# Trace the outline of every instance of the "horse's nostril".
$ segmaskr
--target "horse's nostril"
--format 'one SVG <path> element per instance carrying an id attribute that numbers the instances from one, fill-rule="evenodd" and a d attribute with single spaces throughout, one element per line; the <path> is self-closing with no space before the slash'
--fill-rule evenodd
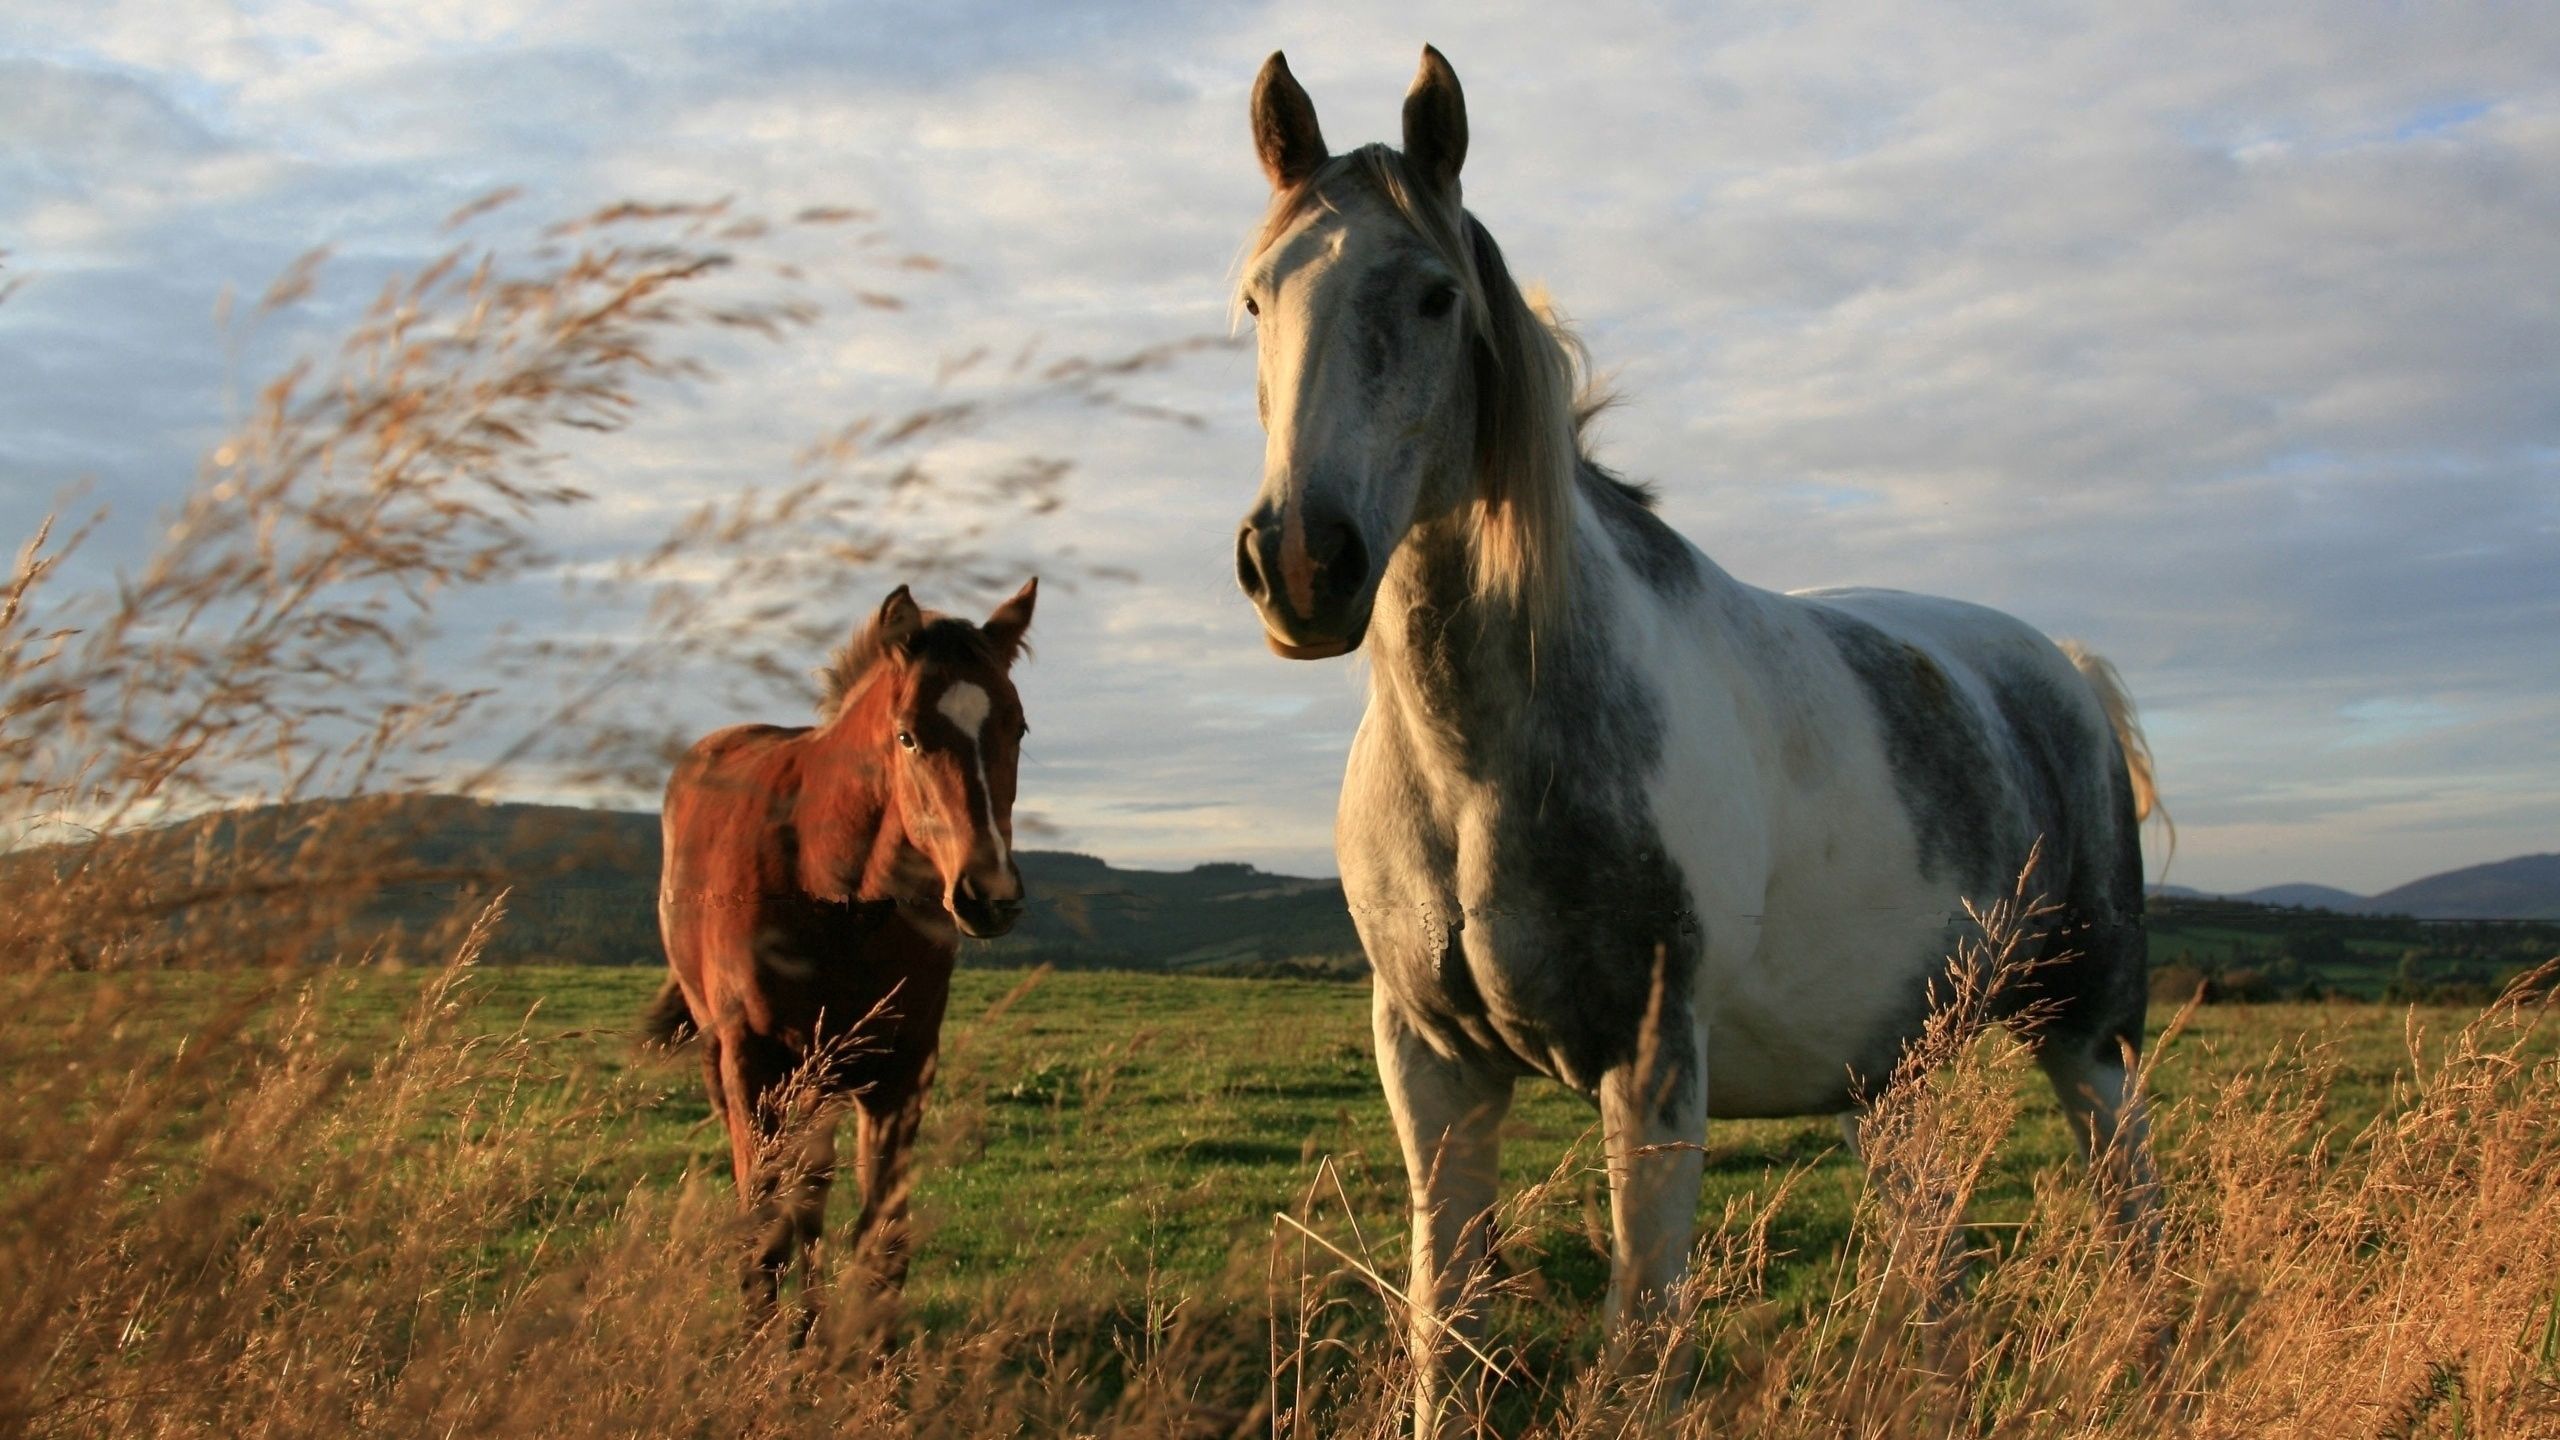
<path id="1" fill-rule="evenodd" d="M 1365 545 L 1356 527 L 1346 521 L 1337 521 L 1320 531 L 1319 582 L 1329 599 L 1347 600 L 1356 595 L 1365 584 L 1368 566 Z"/>
<path id="2" fill-rule="evenodd" d="M 1236 559 L 1237 573 L 1240 586 L 1247 595 L 1258 602 L 1265 597 L 1268 587 L 1262 573 L 1254 527 L 1247 523 L 1238 532 Z"/>

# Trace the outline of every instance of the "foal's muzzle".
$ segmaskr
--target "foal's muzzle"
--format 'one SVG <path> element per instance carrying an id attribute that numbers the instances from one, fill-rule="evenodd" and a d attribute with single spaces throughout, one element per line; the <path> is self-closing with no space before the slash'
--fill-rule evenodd
<path id="1" fill-rule="evenodd" d="M 1239 584 L 1261 613 L 1269 646 L 1286 659 L 1320 659 L 1356 650 L 1364 637 L 1373 599 L 1370 556 L 1358 530 L 1350 521 L 1319 506 L 1302 506 L 1295 518 L 1267 503 L 1251 513 L 1238 531 L 1236 560 Z"/>
<path id="2" fill-rule="evenodd" d="M 945 902 L 961 932 L 973 938 L 994 938 L 1009 932 L 1018 921 L 1025 907 L 1025 894 L 1017 867 L 1008 862 L 999 873 L 965 872 L 953 882 Z"/>

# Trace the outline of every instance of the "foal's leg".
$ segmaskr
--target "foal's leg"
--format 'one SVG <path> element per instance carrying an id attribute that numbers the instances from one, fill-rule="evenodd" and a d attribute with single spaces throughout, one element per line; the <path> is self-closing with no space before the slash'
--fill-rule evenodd
<path id="1" fill-rule="evenodd" d="M 758 1210 L 760 1155 L 763 1146 L 756 1094 L 745 1088 L 749 1077 L 739 1060 L 740 1045 L 717 1030 L 702 1035 L 706 1085 L 713 1114 L 721 1123 L 729 1143 L 735 1188 L 742 1210 L 752 1219 Z M 750 1260 L 740 1277 L 748 1328 L 757 1330 L 770 1319 L 777 1299 L 772 1279 Z"/>
<path id="2" fill-rule="evenodd" d="M 776 1313 L 781 1273 L 791 1264 L 800 1241 L 799 1222 L 785 1178 L 791 1170 L 781 1093 L 795 1066 L 795 1057 L 777 1041 L 742 1028 L 720 1036 L 721 1087 L 727 1098 L 734 1164 L 749 1226 L 749 1244 L 740 1278 L 750 1328 L 761 1328 Z"/>
<path id="3" fill-rule="evenodd" d="M 2094 1201 L 2100 1218 L 2118 1241 L 2143 1251 L 2158 1239 L 2159 1180 L 2151 1158 L 2145 1104 L 2135 1087 L 2129 1046 L 2112 1034 L 2089 1039 L 2054 1040 L 2038 1058 L 2062 1105 L 2079 1152 L 2090 1167 Z"/>
<path id="4" fill-rule="evenodd" d="M 700 1037 L 706 1088 L 712 1117 L 720 1123 L 729 1141 L 737 1192 L 742 1198 L 748 1194 L 753 1165 L 754 1145 L 751 1122 L 745 1114 L 732 1104 L 727 1085 L 725 1057 L 727 1048 L 717 1033 L 707 1033 Z"/>
<path id="5" fill-rule="evenodd" d="M 1483 1285 L 1492 1209 L 1496 1196 L 1500 1124 L 1512 1101 L 1513 1079 L 1442 1055 L 1397 1019 L 1382 996 L 1372 1002 L 1377 1064 L 1407 1166 L 1412 1207 L 1411 1344 L 1416 1366 L 1416 1435 L 1424 1440 L 1465 1432 L 1467 1417 L 1481 1410 L 1485 1379 L 1472 1352 L 1484 1329 Z"/>
<path id="6" fill-rule="evenodd" d="M 908 1223 L 913 1153 L 934 1068 L 929 1058 L 915 1075 L 905 1080 L 875 1084 L 857 1096 L 857 1170 L 863 1196 L 852 1239 L 857 1263 L 879 1293 L 895 1292 L 904 1286 L 910 1258 Z"/>
<path id="7" fill-rule="evenodd" d="M 1606 1311 L 1610 1330 L 1619 1336 L 1662 1317 L 1686 1273 L 1704 1167 L 1706 1038 L 1703 1027 L 1690 1027 L 1685 1058 L 1666 1043 L 1644 1045 L 1644 1055 L 1603 1075 L 1599 1097 L 1612 1200 L 1612 1268 Z"/>
<path id="8" fill-rule="evenodd" d="M 802 1119 L 800 1134 L 783 1138 L 789 1161 L 780 1206 L 791 1226 L 799 1263 L 800 1301 L 794 1329 L 794 1343 L 805 1341 L 817 1319 L 823 1282 L 822 1243 L 825 1213 L 837 1165 L 836 1138 L 838 1111 L 830 1107 Z"/>

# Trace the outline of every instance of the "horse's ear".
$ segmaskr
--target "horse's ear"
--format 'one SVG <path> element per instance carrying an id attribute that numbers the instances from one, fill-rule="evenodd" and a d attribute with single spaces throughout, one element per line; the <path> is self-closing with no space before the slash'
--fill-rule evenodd
<path id="1" fill-rule="evenodd" d="M 1281 52 L 1275 51 L 1264 64 L 1255 83 L 1250 104 L 1251 122 L 1258 158 L 1275 191 L 1286 191 L 1306 181 L 1328 156 L 1312 101 L 1293 76 Z"/>
<path id="2" fill-rule="evenodd" d="M 1436 48 L 1425 45 L 1417 75 L 1403 105 L 1403 150 L 1408 166 L 1442 192 L 1454 189 L 1467 151 L 1468 132 L 1463 93 L 1453 69 Z"/>
<path id="3" fill-rule="evenodd" d="M 1024 650 L 1024 637 L 1031 623 L 1036 602 L 1038 580 L 1036 576 L 1026 581 L 1019 591 L 995 610 L 980 629 L 992 641 L 1009 666 Z"/>
<path id="4" fill-rule="evenodd" d="M 889 594 L 876 612 L 871 631 L 872 645 L 881 651 L 902 650 L 921 628 L 922 614 L 907 585 L 902 584 Z"/>

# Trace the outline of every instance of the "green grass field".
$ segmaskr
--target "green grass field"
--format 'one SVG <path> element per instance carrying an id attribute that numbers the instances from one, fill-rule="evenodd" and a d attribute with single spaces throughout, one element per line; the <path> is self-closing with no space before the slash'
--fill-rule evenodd
<path id="1" fill-rule="evenodd" d="M 811 1369 L 740 1333 L 734 1193 L 694 1056 L 640 1050 L 633 1024 L 660 977 L 646 968 L 495 966 L 460 969 L 151 970 L 16 977 L 0 1020 L 0 1075 L 19 1100 L 0 1172 L 20 1322 L 76 1338 L 26 1358 L 0 1408 L 46 1418 L 42 1433 L 93 1433 L 92 1419 L 183 1434 L 291 1405 L 290 1433 L 323 1433 L 424 1393 L 505 1433 L 802 1433 L 825 1413 L 907 1434 L 1394 1434 L 1401 1388 L 1393 1286 L 1404 1272 L 1404 1176 L 1368 1055 L 1367 989 L 1356 983 L 972 968 L 959 975 L 914 1201 L 920 1231 L 894 1390 L 870 1385 L 858 1304 Z M 2455 1035 L 2476 1011 L 2348 1004 L 2206 1007 L 2156 1045 L 2157 1147 L 2169 1193 L 2171 1265 L 2120 1284 L 2090 1244 L 2077 1167 L 2036 1068 L 1995 1032 L 1921 1100 L 1922 1175 L 1971 1187 L 1964 1387 L 1941 1386 L 1928 1329 L 1895 1308 L 1890 1233 L 1830 1120 L 1719 1122 L 1709 1132 L 1695 1379 L 1743 1414 L 1796 1414 L 1790 1434 L 1861 1433 L 1874 1414 L 2082 1414 L 2052 1433 L 2147 1433 L 2128 1407 L 2167 1402 L 2260 1424 L 2467 1389 L 2502 1414 L 2560 1412 L 2560 1273 L 2547 1266 L 2544 1096 L 2554 1037 L 2511 1014 L 2512 1049 L 2465 1057 Z M 1525 1084 L 1507 1130 L 1503 1273 L 1490 1320 L 1508 1377 L 1493 1406 L 1501 1432 L 1596 1436 L 1627 1399 L 1602 1343 L 1606 1200 L 1592 1110 L 1554 1085 Z M 2155 1403 L 2111 1364 L 2163 1322 L 2193 1337 Z M 326 1354 L 336 1390 L 299 1390 L 292 1354 Z M 2352 1398 L 2315 1372 L 2366 1365 Z M 831 1229 L 841 1236 L 856 1198 L 840 1189 Z M 556 1412 L 609 1393 L 612 1409 Z"/>
<path id="2" fill-rule="evenodd" d="M 941 1075 L 928 1119 L 916 1211 L 925 1233 L 911 1287 L 923 1323 L 954 1323 L 1034 1281 L 1078 1296 L 1098 1314 L 1136 1315 L 1163 1294 L 1237 1307 L 1236 1323 L 1254 1326 L 1270 1266 L 1295 1267 L 1310 1248 L 1274 1216 L 1286 1210 L 1386 1275 L 1401 1274 L 1403 1174 L 1369 1056 L 1366 988 L 1353 984 L 974 969 L 959 974 Z M 643 1187 L 676 1187 L 691 1176 L 727 1195 L 726 1142 L 708 1116 L 696 1058 L 635 1050 L 630 1024 L 660 978 L 644 969 L 528 967 L 481 969 L 462 984 L 463 1026 L 491 1037 L 512 1036 L 535 1062 L 478 1102 L 551 1127 L 581 1127 L 616 1143 L 574 1147 L 583 1158 L 527 1232 Z M 2204 1008 L 2157 1064 L 2161 1142 L 2173 1176 L 2194 1097 L 2212 1097 L 2229 1076 L 2307 1041 L 2336 1065 L 2327 1111 L 2342 1135 L 2362 1125 L 2409 1064 L 2408 1026 L 2439 1036 L 2468 1018 L 2460 1011 L 2332 1005 Z M 1704 1218 L 1771 1193 L 1789 1172 L 1803 1172 L 1772 1223 L 1771 1296 L 1783 1302 L 1828 1294 L 1862 1178 L 1829 1119 L 1719 1122 L 1711 1129 Z M 1595 1112 L 1561 1086 L 1526 1082 L 1506 1132 L 1505 1172 L 1513 1186 L 1556 1180 L 1536 1219 L 1537 1284 L 1559 1321 L 1596 1302 L 1606 1281 Z M 118 1068 L 179 1050 L 194 1025 L 257 982 L 235 973 L 54 977 L 44 1004 L 119 1013 Z M 322 1042 L 358 1068 L 399 1030 L 430 977 L 419 972 L 316 972 L 277 1004 L 308 999 Z M 2036 1071 L 2014 1067 L 2027 1112 L 1971 1214 L 1985 1244 L 2025 1214 L 2039 1180 L 2073 1182 L 2068 1142 Z M 456 1116 L 435 1110 L 418 1117 L 416 1142 L 430 1147 Z M 5 1063 L 31 1075 L 64 1057 L 23 1047 Z M 849 1219 L 853 1195 L 840 1189 L 831 1221 Z"/>

